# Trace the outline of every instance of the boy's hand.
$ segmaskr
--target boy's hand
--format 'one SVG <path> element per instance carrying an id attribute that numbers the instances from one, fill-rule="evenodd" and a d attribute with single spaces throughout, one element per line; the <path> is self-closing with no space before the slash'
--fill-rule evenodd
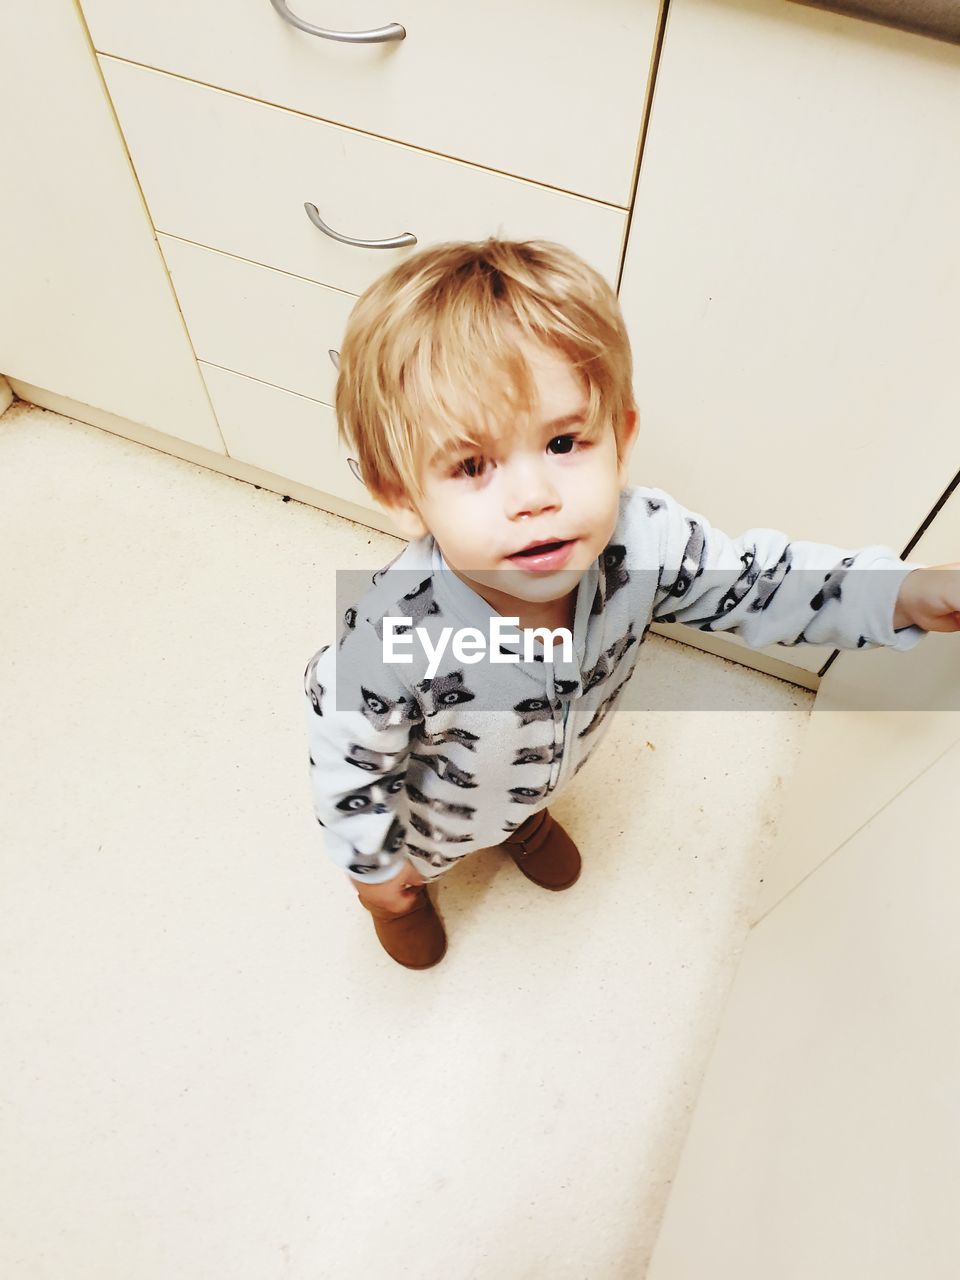
<path id="1" fill-rule="evenodd" d="M 414 890 L 426 882 L 407 859 L 402 869 L 392 880 L 377 884 L 365 884 L 355 881 L 353 883 L 362 902 L 369 907 L 399 913 L 407 911 L 415 905 L 417 896 Z"/>
<path id="2" fill-rule="evenodd" d="M 895 630 L 911 625 L 916 625 L 928 631 L 949 632 L 960 631 L 960 562 L 916 569 L 905 576 L 901 585 L 894 614 L 893 626 Z"/>

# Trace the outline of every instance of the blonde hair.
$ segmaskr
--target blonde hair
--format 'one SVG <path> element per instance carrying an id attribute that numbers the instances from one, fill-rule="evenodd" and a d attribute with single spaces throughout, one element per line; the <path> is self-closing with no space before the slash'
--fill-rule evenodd
<path id="1" fill-rule="evenodd" d="M 517 412 L 529 414 L 537 393 L 530 369 L 516 342 L 516 328 L 533 341 L 566 355 L 589 395 L 586 433 L 598 434 L 609 421 L 615 428 L 619 458 L 624 417 L 633 406 L 631 347 L 617 297 L 607 281 L 571 249 L 546 240 L 511 241 L 491 237 L 483 241 L 444 243 L 419 250 L 374 281 L 358 299 L 351 313 L 341 348 L 335 403 L 340 436 L 355 451 L 364 482 L 373 495 L 385 501 L 422 497 L 421 471 L 428 443 L 440 449 L 455 441 L 480 446 Z"/>

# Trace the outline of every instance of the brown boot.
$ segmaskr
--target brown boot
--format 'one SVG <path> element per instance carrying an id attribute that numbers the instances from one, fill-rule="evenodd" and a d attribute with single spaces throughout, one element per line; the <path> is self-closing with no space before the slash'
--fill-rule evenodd
<path id="1" fill-rule="evenodd" d="M 568 888 L 577 881 L 581 868 L 581 859 L 577 847 L 562 826 L 544 809 L 523 823 L 499 846 L 510 855 L 523 874 L 537 885 L 555 891 Z"/>
<path id="2" fill-rule="evenodd" d="M 359 900 L 373 917 L 375 930 L 383 948 L 396 962 L 410 969 L 426 969 L 438 963 L 445 954 L 447 943 L 443 925 L 430 899 L 425 886 L 421 886 L 416 890 L 418 902 L 406 912 L 396 913 L 374 908 Z"/>

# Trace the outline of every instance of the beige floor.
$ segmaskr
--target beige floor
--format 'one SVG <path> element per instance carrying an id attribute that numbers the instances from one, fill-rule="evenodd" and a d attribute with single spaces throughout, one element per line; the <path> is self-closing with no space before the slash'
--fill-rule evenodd
<path id="1" fill-rule="evenodd" d="M 44 411 L 16 403 L 0 420 L 0 689 L 6 761 L 0 779 L 3 902 L 0 1001 L 4 1045 L 0 1113 L 0 1273 L 18 1280 L 544 1280 L 636 1280 L 643 1276 L 774 827 L 783 780 L 795 763 L 813 695 L 743 668 L 732 668 L 760 711 L 624 713 L 556 811 L 581 845 L 586 870 L 575 890 L 557 896 L 537 889 L 495 853 L 479 853 L 437 887 L 451 945 L 442 965 L 421 975 L 399 969 L 378 950 L 368 919 L 324 856 L 309 804 L 301 699 L 304 662 L 331 633 L 334 570 L 383 564 L 399 545 L 386 536 Z M 695 706 L 705 687 L 733 664 L 651 635 L 636 677 L 674 683 Z"/>

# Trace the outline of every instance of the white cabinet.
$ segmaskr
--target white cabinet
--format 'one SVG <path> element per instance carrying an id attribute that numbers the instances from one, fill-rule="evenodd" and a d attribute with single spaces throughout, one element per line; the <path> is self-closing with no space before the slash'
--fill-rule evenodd
<path id="1" fill-rule="evenodd" d="M 465 165 L 113 59 L 102 58 L 103 71 L 156 229 L 356 294 L 414 248 L 445 240 L 478 238 L 498 232 L 511 237 L 543 236 L 564 240 L 615 282 L 627 219 L 622 210 Z M 340 243 L 316 227 L 304 209 L 309 201 L 333 230 L 356 238 L 378 240 L 411 232 L 417 242 L 408 248 L 369 248 Z"/>
<path id="2" fill-rule="evenodd" d="M 333 405 L 337 370 L 327 352 L 337 350 L 356 296 L 162 234 L 160 241 L 198 358 L 204 363 L 219 366 Z"/>
<path id="3" fill-rule="evenodd" d="M 358 505 L 369 503 L 368 495 L 347 464 L 347 455 L 337 439 L 336 417 L 332 408 L 316 401 L 245 377 L 214 366 L 202 365 L 230 457 L 280 476 L 297 476 L 302 483 Z"/>
<path id="4" fill-rule="evenodd" d="M 161 257 L 76 8 L 63 0 L 33 0 L 0 9 L 0 45 L 6 52 L 0 77 L 0 116 L 13 127 L 4 128 L 3 160 L 5 175 L 0 211 L 0 368 L 18 391 L 28 383 L 223 454 L 223 445 Z"/>
<path id="5" fill-rule="evenodd" d="M 624 207 L 630 203 L 646 86 L 657 33 L 659 0 L 523 0 L 489 0 L 479 7 L 434 0 L 290 0 L 289 8 L 298 18 L 326 29 L 353 32 L 396 24 L 406 31 L 403 39 L 370 44 L 347 43 L 306 33 L 283 19 L 269 0 L 149 0 L 83 0 L 83 9 L 97 50 L 381 137 Z M 380 188 L 385 198 L 390 195 L 391 175 L 384 173 Z"/>
<path id="6" fill-rule="evenodd" d="M 955 376 L 960 285 L 960 183 L 956 181 L 960 111 L 960 48 L 778 0 L 671 0 L 619 295 L 633 342 L 640 429 L 633 474 L 636 481 L 660 486 L 732 535 L 754 526 L 780 528 L 791 536 L 853 548 L 880 542 L 901 553 L 960 467 L 960 380 Z M 817 670 L 830 650 L 772 648 L 765 653 Z"/>

